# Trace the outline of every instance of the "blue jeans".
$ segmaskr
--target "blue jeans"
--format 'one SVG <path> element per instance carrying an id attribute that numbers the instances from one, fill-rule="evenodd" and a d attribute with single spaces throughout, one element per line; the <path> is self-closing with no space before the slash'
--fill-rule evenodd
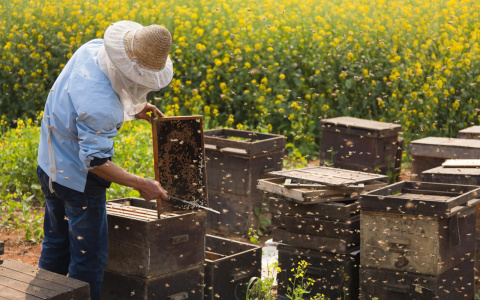
<path id="1" fill-rule="evenodd" d="M 106 193 L 82 193 L 68 188 L 53 182 L 53 194 L 49 189 L 49 176 L 38 166 L 37 173 L 46 201 L 44 221 L 44 228 L 45 238 L 43 242 L 39 264 L 40 268 L 71 277 L 86 282 L 90 284 L 90 294 L 92 300 L 100 299 L 104 268 L 107 264 L 108 252 L 108 233 L 106 209 Z"/>

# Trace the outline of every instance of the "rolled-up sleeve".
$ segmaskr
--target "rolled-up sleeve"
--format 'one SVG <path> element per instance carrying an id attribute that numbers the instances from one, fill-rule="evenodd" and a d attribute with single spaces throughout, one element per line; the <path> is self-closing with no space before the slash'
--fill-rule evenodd
<path id="1" fill-rule="evenodd" d="M 92 169 L 96 166 L 89 165 L 94 158 L 105 158 L 112 157 L 114 153 L 114 143 L 111 139 L 117 136 L 120 127 L 123 121 L 123 112 L 121 105 L 108 80 L 101 78 L 88 78 L 88 74 L 83 74 L 76 83 L 84 81 L 88 81 L 88 89 L 81 88 L 84 84 L 75 84 L 75 86 L 69 88 L 69 94 L 74 104 L 77 116 L 76 119 L 76 127 L 78 132 L 79 144 L 79 157 L 83 164 L 87 170 Z"/>

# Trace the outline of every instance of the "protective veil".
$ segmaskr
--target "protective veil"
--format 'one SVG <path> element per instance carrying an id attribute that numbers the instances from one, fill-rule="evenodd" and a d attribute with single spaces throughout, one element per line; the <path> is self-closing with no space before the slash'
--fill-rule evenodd
<path id="1" fill-rule="evenodd" d="M 173 64 L 168 56 L 164 68 L 159 71 L 148 70 L 139 66 L 136 59 L 132 61 L 128 56 L 126 52 L 123 38 L 126 33 L 133 30 L 135 32 L 144 26 L 137 23 L 129 21 L 122 21 L 113 24 L 105 31 L 104 42 L 104 46 L 99 50 L 97 58 L 100 68 L 107 76 L 110 80 L 114 90 L 119 96 L 124 112 L 124 121 L 128 121 L 134 119 L 136 114 L 143 110 L 147 102 L 146 97 L 149 92 L 153 91 L 157 91 L 167 86 L 171 81 L 173 77 Z M 131 45 L 133 50 L 133 39 Z"/>

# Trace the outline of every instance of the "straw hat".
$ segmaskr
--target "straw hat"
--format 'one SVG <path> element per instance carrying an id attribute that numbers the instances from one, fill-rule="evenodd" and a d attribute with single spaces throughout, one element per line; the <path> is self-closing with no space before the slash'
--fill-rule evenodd
<path id="1" fill-rule="evenodd" d="M 165 27 L 158 25 L 143 26 L 138 23 L 124 20 L 114 23 L 107 28 L 104 35 L 104 47 L 107 57 L 119 72 L 124 76 L 136 83 L 140 84 L 153 90 L 158 90 L 168 85 L 171 81 L 173 77 L 173 65 L 168 55 L 172 44 L 172 38 L 170 33 Z"/>
<path id="2" fill-rule="evenodd" d="M 155 71 L 161 71 L 165 66 L 166 62 L 172 43 L 172 38 L 170 32 L 165 27 L 158 25 L 151 25 L 149 26 L 140 28 L 136 30 L 131 30 L 126 33 L 123 39 L 125 50 L 129 58 L 133 61 L 137 60 L 139 66 L 148 70 Z"/>

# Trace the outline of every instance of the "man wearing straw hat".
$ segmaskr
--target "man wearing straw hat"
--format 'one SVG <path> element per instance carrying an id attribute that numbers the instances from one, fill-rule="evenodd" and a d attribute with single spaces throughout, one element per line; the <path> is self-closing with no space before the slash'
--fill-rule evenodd
<path id="1" fill-rule="evenodd" d="M 58 77 L 49 93 L 45 107 L 38 153 L 38 164 L 37 173 L 46 201 L 44 225 L 45 236 L 38 267 L 87 282 L 90 286 L 91 299 L 100 299 L 104 268 L 107 262 L 108 250 L 108 238 L 106 214 L 106 190 L 112 182 L 138 190 L 141 196 L 147 200 L 158 198 L 168 199 L 167 195 L 158 182 L 129 173 L 109 160 L 114 152 L 112 138 L 116 136 L 123 122 L 136 118 L 149 120 L 148 112 L 163 117 L 162 113 L 154 106 L 146 102 L 148 92 L 160 90 L 169 84 L 173 76 L 173 67 L 169 55 L 172 39 L 168 29 L 158 25 L 143 26 L 132 21 L 120 21 L 109 26 L 104 35 L 104 39 L 96 39 L 86 43 L 75 52 Z"/>

